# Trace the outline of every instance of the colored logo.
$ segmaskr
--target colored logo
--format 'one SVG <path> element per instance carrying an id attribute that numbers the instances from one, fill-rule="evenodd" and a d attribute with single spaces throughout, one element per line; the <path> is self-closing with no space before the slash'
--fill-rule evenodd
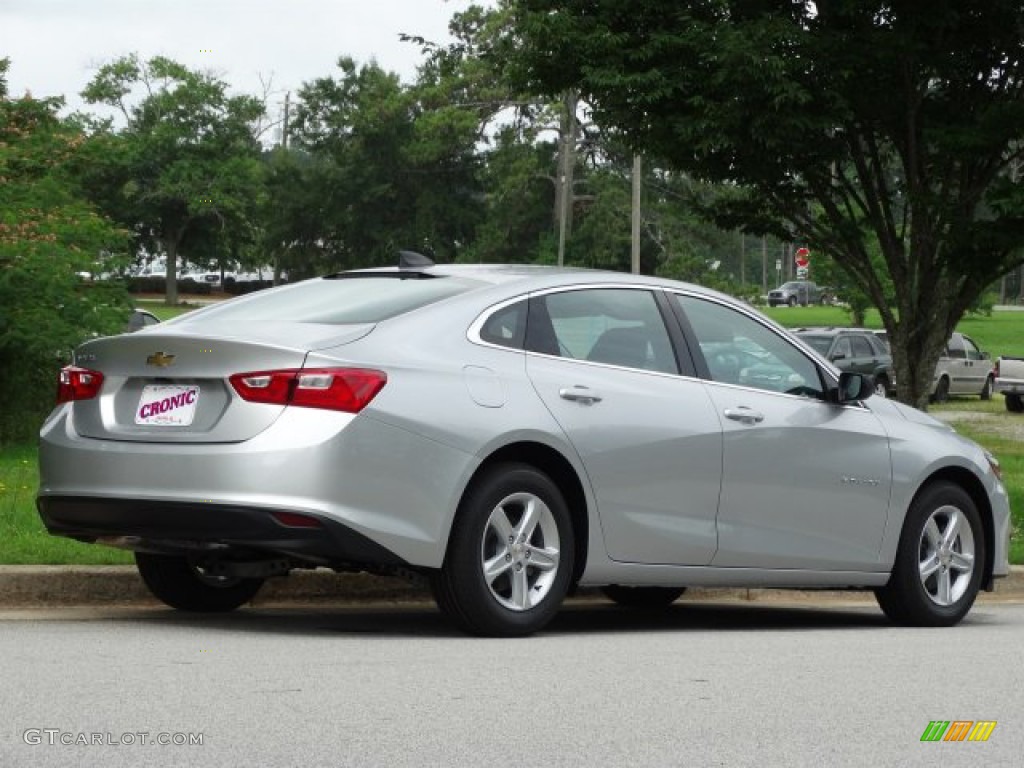
<path id="1" fill-rule="evenodd" d="M 952 742 L 969 741 L 988 741 L 998 721 L 930 721 L 920 739 L 922 742 L 927 741 L 931 742 L 942 741 Z"/>
<path id="2" fill-rule="evenodd" d="M 147 357 L 147 365 L 151 365 L 161 367 L 166 367 L 174 363 L 175 355 L 170 355 L 162 352 L 158 352 Z"/>

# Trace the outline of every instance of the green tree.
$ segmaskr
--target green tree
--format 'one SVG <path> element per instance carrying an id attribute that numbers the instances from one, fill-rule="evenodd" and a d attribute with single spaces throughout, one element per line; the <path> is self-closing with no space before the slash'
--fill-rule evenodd
<path id="1" fill-rule="evenodd" d="M 125 255 L 129 240 L 87 202 L 69 170 L 85 139 L 75 126 L 58 118 L 59 99 L 8 98 L 6 77 L 9 61 L 0 58 L 0 404 L 0 442 L 27 439 L 37 431 L 43 416 L 52 405 L 57 368 L 67 359 L 69 351 L 90 336 L 121 332 L 129 312 L 128 296 L 118 283 L 84 281 L 78 274 L 112 269 Z"/>
<path id="2" fill-rule="evenodd" d="M 226 83 L 208 74 L 195 72 L 163 56 L 142 63 L 134 54 L 103 65 L 82 93 L 87 102 L 117 108 L 124 123 L 116 129 L 110 120 L 91 138 L 87 184 L 102 206 L 114 218 L 136 232 L 145 248 L 162 253 L 167 259 L 167 303 L 177 304 L 177 277 L 181 247 L 190 237 L 194 244 L 193 261 L 203 263 L 208 260 L 200 248 L 213 237 L 237 237 L 250 226 L 260 182 L 259 146 L 252 129 L 265 110 L 255 97 L 228 95 Z"/>
<path id="3" fill-rule="evenodd" d="M 321 78 L 302 86 L 292 132 L 293 146 L 315 160 L 309 170 L 320 196 L 321 230 L 317 238 L 334 267 L 392 263 L 397 249 L 410 248 L 426 251 L 442 261 L 454 260 L 458 245 L 471 240 L 480 205 L 476 174 L 478 163 L 474 146 L 477 136 L 475 121 L 463 120 L 449 112 L 446 104 L 435 105 L 435 92 L 402 85 L 398 77 L 374 64 L 360 66 L 350 58 L 341 57 L 337 77 Z"/>
<path id="4" fill-rule="evenodd" d="M 723 225 L 798 239 L 832 255 L 880 311 L 894 349 L 900 399 L 925 408 L 936 360 L 956 323 L 989 285 L 1022 261 L 1024 237 L 1024 184 L 1007 171 L 1021 157 L 1024 119 L 1024 5 L 1006 0 L 974 2 L 897 0 L 818 3 L 783 0 L 690 0 L 667 5 L 657 0 L 517 0 L 521 76 L 552 95 L 574 86 L 592 104 L 597 118 L 620 129 L 632 144 L 701 179 L 732 185 L 732 194 L 718 196 L 703 212 Z M 895 301 L 886 301 L 890 279 Z"/>

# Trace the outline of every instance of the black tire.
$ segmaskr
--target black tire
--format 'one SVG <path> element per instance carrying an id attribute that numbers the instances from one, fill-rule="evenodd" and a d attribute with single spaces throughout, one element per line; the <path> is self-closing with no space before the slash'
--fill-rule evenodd
<path id="1" fill-rule="evenodd" d="M 530 465 L 510 463 L 492 466 L 473 482 L 460 503 L 451 535 L 444 565 L 432 578 L 432 589 L 439 608 L 467 632 L 480 636 L 511 637 L 525 636 L 540 630 L 556 615 L 569 588 L 573 570 L 574 536 L 571 517 L 561 491 L 550 478 Z M 485 562 L 509 563 L 488 581 L 484 573 Z M 526 510 L 531 503 L 539 511 L 537 520 L 527 530 L 520 527 L 526 520 Z M 508 524 L 507 531 L 517 537 L 514 543 L 498 535 L 501 520 Z M 554 566 L 547 568 L 538 566 L 541 555 L 549 566 L 553 552 Z"/>
<path id="2" fill-rule="evenodd" d="M 979 513 L 971 497 L 959 486 L 943 480 L 926 486 L 913 501 L 904 523 L 893 569 L 888 584 L 874 592 L 884 613 L 895 623 L 916 626 L 952 626 L 959 622 L 971 608 L 980 589 L 985 563 L 985 537 Z M 934 530 L 939 534 L 945 533 L 941 524 L 949 525 L 954 512 L 961 517 L 952 547 L 944 555 L 938 550 L 930 556 L 931 540 L 925 528 L 933 519 L 938 521 Z M 967 573 L 955 565 L 957 558 L 968 552 L 972 555 L 972 566 Z M 926 579 L 921 577 L 922 564 L 927 561 L 934 562 L 936 571 Z M 940 585 L 943 579 L 948 579 L 948 594 L 943 595 Z"/>
<path id="3" fill-rule="evenodd" d="M 610 585 L 601 588 L 601 592 L 608 598 L 620 606 L 638 609 L 654 609 L 667 607 L 674 602 L 685 592 L 685 588 L 644 586 L 640 587 L 633 587 L 618 585 Z"/>
<path id="4" fill-rule="evenodd" d="M 981 392 L 980 393 L 980 399 L 986 401 L 991 399 L 994 389 L 994 380 L 992 376 L 988 376 Z"/>
<path id="5" fill-rule="evenodd" d="M 263 579 L 233 579 L 204 576 L 186 557 L 135 552 L 135 560 L 141 577 L 152 594 L 170 607 L 185 611 L 208 613 L 229 612 L 250 601 L 262 586 Z"/>
<path id="6" fill-rule="evenodd" d="M 1022 399 L 1021 395 L 1016 393 L 1007 393 L 1005 396 L 1005 404 L 1007 411 L 1014 413 L 1019 413 L 1024 412 L 1024 399 Z"/>
<path id="7" fill-rule="evenodd" d="M 797 306 L 798 301 L 796 296 L 790 296 L 787 302 L 790 307 L 794 307 Z"/>
<path id="8" fill-rule="evenodd" d="M 931 398 L 932 402 L 943 403 L 948 401 L 949 397 L 949 379 L 943 375 L 936 386 L 936 389 Z"/>
<path id="9" fill-rule="evenodd" d="M 879 397 L 886 398 L 890 397 L 890 391 L 888 379 L 884 376 L 875 377 L 874 395 Z"/>

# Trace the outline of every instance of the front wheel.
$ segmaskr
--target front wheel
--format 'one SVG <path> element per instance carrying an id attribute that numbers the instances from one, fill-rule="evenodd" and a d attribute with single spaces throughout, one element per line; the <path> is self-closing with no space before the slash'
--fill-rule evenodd
<path id="1" fill-rule="evenodd" d="M 545 474 L 526 464 L 504 464 L 491 467 L 473 483 L 460 504 L 443 568 L 433 578 L 433 592 L 441 610 L 468 632 L 479 635 L 505 637 L 524 636 L 540 630 L 554 617 L 567 593 L 573 569 L 574 535 L 570 512 L 559 489 Z"/>
<path id="2" fill-rule="evenodd" d="M 791 296 L 788 300 L 787 304 L 791 307 L 793 307 L 797 306 L 798 301 L 796 297 L 795 296 Z"/>
<path id="3" fill-rule="evenodd" d="M 986 377 L 985 385 L 980 393 L 980 399 L 986 401 L 991 399 L 993 393 L 994 385 L 993 376 Z"/>
<path id="4" fill-rule="evenodd" d="M 960 486 L 947 482 L 937 482 L 925 488 L 913 502 L 906 518 L 889 583 L 875 592 L 879 605 L 888 617 L 898 623 L 919 626 L 951 626 L 959 622 L 971 608 L 979 591 L 985 562 L 985 540 L 979 513 L 972 499 Z"/>
<path id="5" fill-rule="evenodd" d="M 685 592 L 685 588 L 644 586 L 638 587 L 633 587 L 617 585 L 611 585 L 601 588 L 601 592 L 608 598 L 620 606 L 639 609 L 653 609 L 665 607 L 673 603 Z"/>
<path id="6" fill-rule="evenodd" d="M 1024 412 L 1024 399 L 1022 399 L 1021 395 L 1016 393 L 1007 393 L 1005 396 L 1005 404 L 1007 411 L 1014 413 L 1019 413 Z"/>
<path id="7" fill-rule="evenodd" d="M 888 397 L 888 389 L 887 380 L 883 377 L 875 379 L 874 392 L 875 396 L 883 398 Z"/>
<path id="8" fill-rule="evenodd" d="M 226 612 L 231 611 L 250 601 L 262 586 L 264 579 L 242 578 L 232 578 L 208 575 L 184 556 L 165 555 L 136 552 L 135 559 L 139 573 L 147 587 L 154 596 L 169 606 L 180 610 L 196 612 Z"/>

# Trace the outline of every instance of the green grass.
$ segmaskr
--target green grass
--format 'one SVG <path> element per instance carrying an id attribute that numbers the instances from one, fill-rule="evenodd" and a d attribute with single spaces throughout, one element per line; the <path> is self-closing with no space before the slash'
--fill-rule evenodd
<path id="1" fill-rule="evenodd" d="M 1003 481 L 1008 493 L 1013 521 L 1010 555 L 1011 563 L 1024 564 L 1024 441 L 1020 438 L 1024 430 L 1024 417 L 1007 413 L 1002 397 L 997 396 L 988 402 L 975 398 L 955 398 L 946 403 L 930 406 L 933 413 L 947 411 L 968 412 L 977 418 L 952 421 L 953 425 L 959 433 L 979 443 L 997 458 L 1002 468 Z"/>
<path id="2" fill-rule="evenodd" d="M 165 321 L 197 309 L 197 306 L 185 305 L 169 306 L 161 301 L 153 300 L 139 299 L 136 303 L 139 308 L 150 312 L 158 317 L 161 321 Z"/>
<path id="3" fill-rule="evenodd" d="M 1001 355 L 1024 356 L 1024 311 L 994 311 L 990 316 L 978 315 L 969 315 L 957 325 L 957 329 L 972 338 L 985 351 L 989 352 L 993 359 Z M 803 326 L 851 326 L 850 314 L 842 307 L 818 306 L 804 307 L 760 307 L 761 311 L 782 325 L 791 328 Z M 879 314 L 876 310 L 868 310 L 865 320 L 865 328 L 883 328 Z"/>
<path id="4" fill-rule="evenodd" d="M 35 507 L 35 497 L 38 487 L 37 452 L 35 446 L 9 446 L 0 449 L 0 564 L 119 564 L 133 562 L 130 553 L 108 547 L 85 544 L 47 534 Z"/>

